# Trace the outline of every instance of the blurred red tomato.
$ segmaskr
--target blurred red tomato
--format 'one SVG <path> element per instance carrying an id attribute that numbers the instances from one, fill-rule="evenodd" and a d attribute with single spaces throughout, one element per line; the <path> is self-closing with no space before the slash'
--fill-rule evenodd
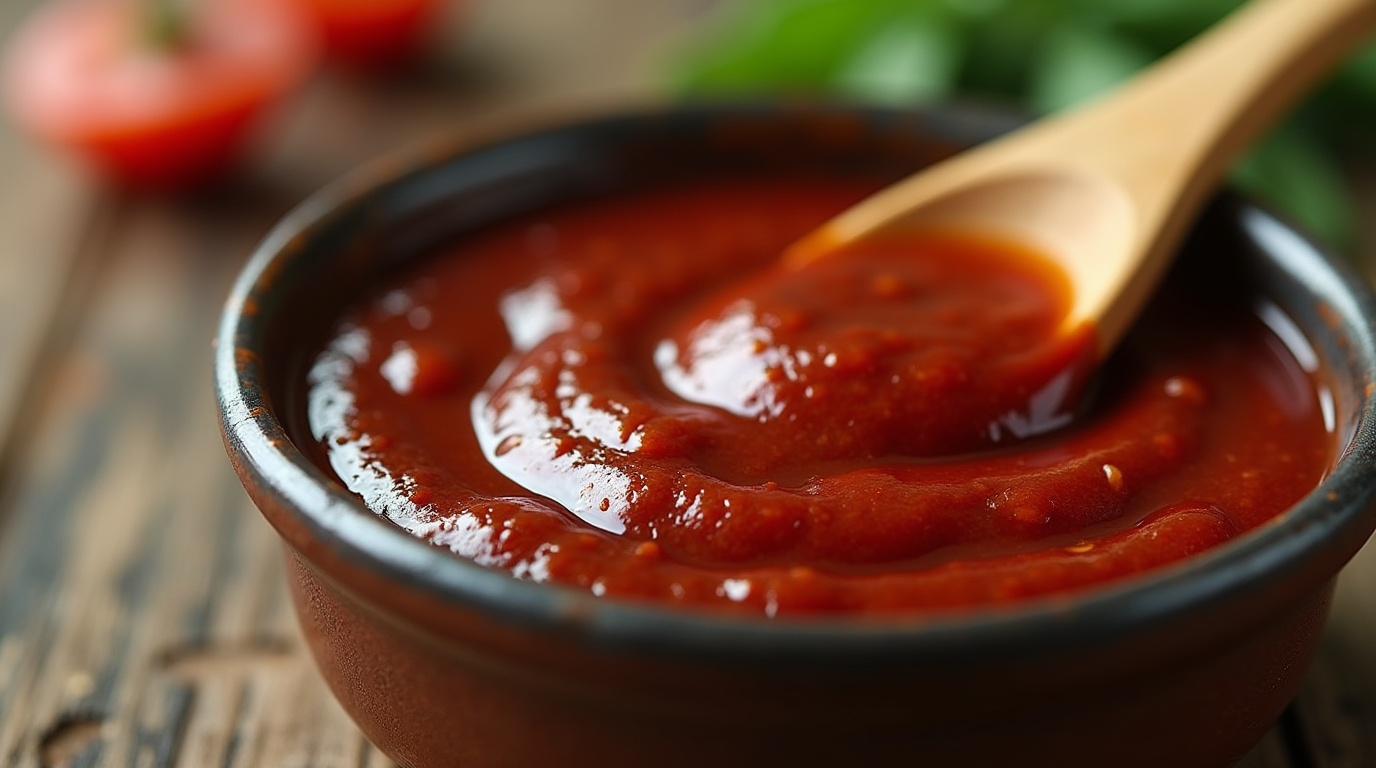
<path id="1" fill-rule="evenodd" d="M 182 37 L 176 45 L 154 44 L 149 3 L 144 0 L 58 0 L 43 7 L 25 22 L 12 42 L 4 62 L 5 97 L 16 122 L 39 137 L 77 152 L 115 180 L 133 186 L 176 188 L 207 181 L 231 167 L 249 127 L 262 108 L 307 78 L 317 59 L 317 41 L 310 23 L 289 3 L 278 0 L 203 0 L 185 22 Z"/>
<path id="2" fill-rule="evenodd" d="M 439 0 L 298 0 L 317 20 L 327 48 L 332 56 L 346 64 L 362 68 L 387 67 L 407 60 L 416 54 L 429 25 L 438 15 Z"/>

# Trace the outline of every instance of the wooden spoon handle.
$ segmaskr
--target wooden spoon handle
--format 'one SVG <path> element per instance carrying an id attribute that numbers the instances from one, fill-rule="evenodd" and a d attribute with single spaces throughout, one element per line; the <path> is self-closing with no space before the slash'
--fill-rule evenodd
<path id="1" fill-rule="evenodd" d="M 1077 291 L 1067 324 L 1094 323 L 1102 350 L 1113 347 L 1149 297 L 1194 216 L 1234 156 L 1376 26 L 1376 0 L 1254 0 L 1219 25 L 1121 89 L 901 181 L 838 216 L 790 250 L 787 258 L 798 264 L 872 232 L 899 227 L 961 229 L 1016 240 L 1048 254 L 1068 271 Z"/>
<path id="2" fill-rule="evenodd" d="M 1144 234 L 1153 231 L 1175 211 L 1186 211 L 1184 225 L 1211 191 L 1232 160 L 1368 35 L 1376 22 L 1376 0 L 1253 0 L 1227 20 L 1120 90 L 1086 106 L 1080 114 L 1068 113 L 1028 136 L 1027 153 L 1053 152 L 1074 159 L 1076 166 L 1113 177 L 1133 197 L 1143 218 Z"/>

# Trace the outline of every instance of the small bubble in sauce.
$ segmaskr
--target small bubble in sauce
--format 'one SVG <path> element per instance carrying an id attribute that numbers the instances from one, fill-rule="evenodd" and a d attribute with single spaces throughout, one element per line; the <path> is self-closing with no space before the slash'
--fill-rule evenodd
<path id="1" fill-rule="evenodd" d="M 746 579 L 724 579 L 716 591 L 719 596 L 724 597 L 734 602 L 741 602 L 748 598 L 752 588 L 752 584 L 750 580 Z"/>
<path id="2" fill-rule="evenodd" d="M 1188 377 L 1176 376 L 1167 379 L 1164 385 L 1165 392 L 1171 397 L 1178 398 L 1193 404 L 1203 404 L 1206 399 L 1205 391 L 1199 383 Z"/>
<path id="3" fill-rule="evenodd" d="M 1111 463 L 1107 463 L 1102 466 L 1102 470 L 1109 485 L 1116 492 L 1122 491 L 1124 484 L 1124 477 L 1120 468 Z"/>

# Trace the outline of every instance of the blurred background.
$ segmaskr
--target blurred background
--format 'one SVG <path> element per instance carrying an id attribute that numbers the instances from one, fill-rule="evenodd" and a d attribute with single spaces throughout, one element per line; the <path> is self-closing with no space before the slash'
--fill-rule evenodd
<path id="1" fill-rule="evenodd" d="M 953 100 L 986 102 L 1031 116 L 1054 111 L 1114 85 L 1226 14 L 1237 0 L 95 0 L 4 0 L 0 5 L 4 117 L 0 121 L 0 766 L 156 765 L 383 766 L 319 686 L 286 607 L 275 540 L 245 500 L 219 446 L 209 383 L 209 344 L 218 308 L 234 274 L 272 223 L 307 195 L 366 161 L 456 135 L 480 136 L 642 103 L 688 98 L 832 98 L 896 106 Z M 1238 165 L 1233 178 L 1371 272 L 1376 183 L 1370 137 L 1376 134 L 1376 48 L 1359 55 Z M 1300 742 L 1308 765 L 1376 765 L 1376 689 L 1376 662 L 1366 650 L 1376 633 L 1376 581 L 1348 576 L 1322 656 L 1284 738 L 1273 734 L 1248 765 L 1284 765 Z"/>
<path id="2" fill-rule="evenodd" d="M 1213 24 L 1242 3 L 1235 0 L 760 0 L 720 8 L 696 35 L 669 59 L 668 82 L 677 94 L 795 93 L 893 105 L 959 100 L 991 101 L 1035 116 L 1057 111 L 1109 89 Z M 1348 63 L 1237 165 L 1232 181 L 1251 194 L 1263 198 L 1338 247 L 1354 248 L 1358 237 L 1352 183 L 1344 169 L 1370 161 L 1369 139 L 1376 124 L 1376 49 L 1368 48 Z"/>
<path id="3" fill-rule="evenodd" d="M 9 125 L 39 144 L 89 156 L 101 115 L 132 107 L 131 91 L 164 91 L 184 117 L 216 89 L 253 88 L 267 115 L 210 154 L 234 159 L 224 178 L 323 181 L 386 150 L 513 110 L 581 110 L 633 99 L 780 97 L 829 98 L 897 106 L 957 100 L 990 102 L 1031 116 L 1056 111 L 1118 83 L 1226 15 L 1240 0 L 589 0 L 482 2 L 478 0 L 119 0 L 143 18 L 48 24 L 46 31 L 17 33 L 34 0 L 9 0 L 0 16 L 8 46 L 6 100 Z M 1332 244 L 1351 251 L 1359 244 L 1352 166 L 1370 163 L 1369 137 L 1376 126 L 1376 47 L 1358 55 L 1238 165 L 1233 182 L 1278 207 Z M 187 94 L 148 59 L 180 60 L 185 78 L 202 84 Z M 311 29 L 264 42 L 268 30 L 298 23 L 279 9 L 290 9 Z M 238 67 L 233 78 L 212 74 L 217 67 L 234 67 L 233 56 L 255 55 L 258 65 Z M 274 13 L 216 13 L 229 4 L 280 8 Z M 61 100 L 83 96 L 81 116 L 62 115 Z M 140 181 L 140 171 L 127 163 L 105 176 Z M 90 80 L 87 93 L 62 80 Z M 85 54 L 85 64 L 61 63 Z"/>

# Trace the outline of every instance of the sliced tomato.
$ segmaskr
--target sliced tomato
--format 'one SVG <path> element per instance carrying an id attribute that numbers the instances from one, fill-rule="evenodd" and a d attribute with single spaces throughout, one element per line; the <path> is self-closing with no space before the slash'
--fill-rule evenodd
<path id="1" fill-rule="evenodd" d="M 217 177 L 233 166 L 249 128 L 265 107 L 300 84 L 311 73 L 318 58 L 318 43 L 312 24 L 292 4 L 276 0 L 208 0 L 194 5 L 184 38 L 175 46 L 155 46 L 149 33 L 148 5 L 140 0 L 58 0 L 43 7 L 27 20 L 11 43 L 4 64 L 5 97 L 16 122 L 40 138 L 78 153 L 106 175 L 126 185 L 171 188 L 197 184 Z"/>

